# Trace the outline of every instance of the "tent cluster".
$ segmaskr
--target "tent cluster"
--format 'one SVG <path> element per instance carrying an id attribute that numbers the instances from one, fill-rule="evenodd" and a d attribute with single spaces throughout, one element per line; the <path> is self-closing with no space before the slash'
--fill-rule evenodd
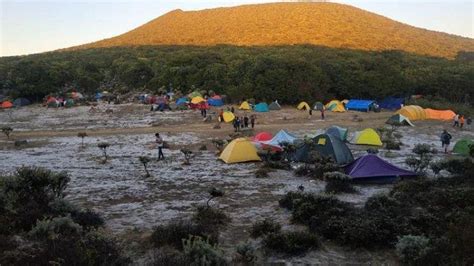
<path id="1" fill-rule="evenodd" d="M 68 99 L 60 97 L 47 96 L 45 103 L 45 106 L 49 108 L 49 107 L 56 108 L 61 107 L 65 107 L 69 108 L 74 106 L 75 105 L 75 101 L 74 100 L 70 98 Z"/>
<path id="2" fill-rule="evenodd" d="M 409 105 L 403 107 L 396 113 L 402 115 L 411 121 L 431 119 L 432 120 L 440 120 L 445 121 L 453 119 L 456 114 L 451 110 L 437 110 L 428 108 L 426 109 L 416 105 Z"/>
<path id="3" fill-rule="evenodd" d="M 3 96 L 0 102 L 0 109 L 9 109 L 15 107 L 20 107 L 30 105 L 31 103 L 28 99 L 24 98 L 18 98 L 13 101 L 14 102 L 4 99 Z"/>

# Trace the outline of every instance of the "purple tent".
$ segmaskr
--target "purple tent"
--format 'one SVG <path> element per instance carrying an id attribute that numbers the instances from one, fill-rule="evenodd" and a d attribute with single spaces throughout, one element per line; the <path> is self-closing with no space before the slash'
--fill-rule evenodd
<path id="1" fill-rule="evenodd" d="M 405 177 L 414 177 L 418 175 L 416 173 L 411 171 L 402 169 L 385 161 L 377 156 L 372 154 L 368 154 L 359 158 L 350 164 L 345 167 L 345 171 L 347 175 L 351 176 L 354 181 L 384 182 L 392 182 L 398 177 L 402 178 Z"/>

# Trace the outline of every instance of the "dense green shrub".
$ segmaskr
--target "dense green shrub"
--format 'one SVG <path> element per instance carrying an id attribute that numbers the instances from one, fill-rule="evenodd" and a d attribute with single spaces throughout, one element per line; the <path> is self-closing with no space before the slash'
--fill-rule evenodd
<path id="1" fill-rule="evenodd" d="M 326 182 L 325 191 L 328 193 L 352 193 L 356 191 L 352 185 L 351 177 L 340 172 L 329 172 L 324 174 L 324 179 L 327 183 Z"/>
<path id="2" fill-rule="evenodd" d="M 307 232 L 303 232 L 298 231 L 294 232 L 282 232 L 270 234 L 266 235 L 263 241 L 263 246 L 268 249 L 279 253 L 283 253 L 293 255 L 298 255 L 303 253 L 311 249 L 315 249 L 319 247 L 319 241 L 318 237 L 314 234 Z"/>
<path id="3" fill-rule="evenodd" d="M 397 254 L 400 258 L 403 263 L 409 265 L 419 265 L 426 264 L 426 257 L 430 252 L 431 247 L 429 239 L 423 236 L 405 235 L 407 236 L 400 237 L 397 242 L 396 247 Z"/>
<path id="4" fill-rule="evenodd" d="M 219 228 L 228 224 L 231 220 L 229 216 L 223 211 L 219 209 L 205 206 L 198 206 L 198 207 L 192 218 L 195 223 L 212 228 L 212 227 L 217 228 Z"/>
<path id="5" fill-rule="evenodd" d="M 212 245 L 208 240 L 204 240 L 200 237 L 195 236 L 191 236 L 187 239 L 183 240 L 183 253 L 187 258 L 191 265 L 216 265 L 214 266 L 226 265 L 228 264 L 225 258 L 224 252 L 216 245 Z"/>
<path id="6" fill-rule="evenodd" d="M 182 243 L 183 239 L 187 239 L 190 236 L 198 236 L 203 237 L 207 239 L 212 243 L 217 243 L 218 239 L 218 229 L 199 224 L 194 223 L 190 221 L 174 221 L 167 224 L 155 227 L 151 236 L 151 241 L 155 247 L 161 247 L 167 245 L 171 246 L 179 250 L 183 249 Z"/>
<path id="7" fill-rule="evenodd" d="M 237 254 L 241 257 L 237 260 L 241 261 L 245 263 L 249 263 L 255 261 L 256 257 L 257 257 L 255 249 L 251 244 L 247 242 L 248 243 L 239 244 L 236 249 Z"/>
<path id="8" fill-rule="evenodd" d="M 265 219 L 257 222 L 252 225 L 251 235 L 253 238 L 257 238 L 271 233 L 279 233 L 281 229 L 281 225 L 279 223 L 267 218 Z"/>

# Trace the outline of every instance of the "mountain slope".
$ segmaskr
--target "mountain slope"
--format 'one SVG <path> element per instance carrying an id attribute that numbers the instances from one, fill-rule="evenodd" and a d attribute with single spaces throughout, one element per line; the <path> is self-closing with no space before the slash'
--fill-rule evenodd
<path id="1" fill-rule="evenodd" d="M 243 46 L 264 45 L 280 45 L 309 44 L 340 48 L 346 48 L 368 50 L 400 50 L 420 54 L 452 58 L 460 51 L 474 51 L 474 40 L 449 34 L 425 30 L 394 21 L 385 17 L 343 4 L 327 3 L 274 3 L 270 4 L 247 5 L 228 8 L 220 8 L 185 12 L 181 10 L 172 11 L 133 30 L 119 36 L 89 44 L 73 47 L 73 49 L 121 46 L 164 45 L 195 45 L 202 46 L 224 44 Z"/>

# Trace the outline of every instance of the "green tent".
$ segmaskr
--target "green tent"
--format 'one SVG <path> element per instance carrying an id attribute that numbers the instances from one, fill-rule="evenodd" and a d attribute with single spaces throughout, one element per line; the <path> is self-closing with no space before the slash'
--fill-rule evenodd
<path id="1" fill-rule="evenodd" d="M 470 153 L 470 145 L 474 145 L 474 140 L 468 139 L 460 139 L 455 145 L 453 149 L 453 153 L 456 153 L 462 155 L 468 156 Z"/>
<path id="2" fill-rule="evenodd" d="M 276 102 L 272 102 L 268 107 L 269 110 L 281 110 L 281 106 Z"/>
<path id="3" fill-rule="evenodd" d="M 343 165 L 350 163 L 354 160 L 353 156 L 350 150 L 344 142 L 343 142 L 337 137 L 330 134 L 322 134 L 306 142 L 296 146 L 295 152 L 291 155 L 290 159 L 297 162 L 310 162 L 312 152 L 316 152 L 322 156 L 329 157 L 333 158 L 336 163 Z"/>
<path id="4" fill-rule="evenodd" d="M 320 111 L 324 109 L 324 105 L 320 102 L 316 102 L 313 107 L 313 110 L 318 110 Z"/>
<path id="5" fill-rule="evenodd" d="M 329 134 L 334 136 L 338 138 L 342 141 L 346 141 L 347 140 L 348 130 L 347 128 L 343 128 L 338 126 L 332 126 L 326 130 L 326 134 Z"/>
<path id="6" fill-rule="evenodd" d="M 74 104 L 74 100 L 70 99 L 68 99 L 65 104 L 65 107 L 73 107 L 75 103 Z"/>
<path id="7" fill-rule="evenodd" d="M 406 117 L 400 114 L 396 114 L 392 116 L 386 121 L 386 124 L 392 125 L 409 126 L 414 126 L 414 124 Z"/>

